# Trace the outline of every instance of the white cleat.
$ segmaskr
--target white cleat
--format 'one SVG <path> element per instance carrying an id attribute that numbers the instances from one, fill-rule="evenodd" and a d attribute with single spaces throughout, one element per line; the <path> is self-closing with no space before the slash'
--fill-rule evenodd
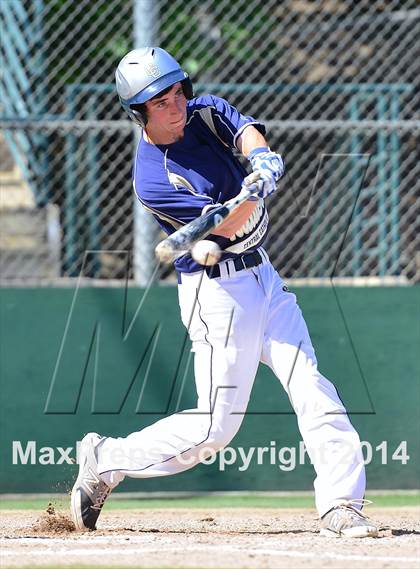
<path id="1" fill-rule="evenodd" d="M 106 483 L 101 480 L 97 471 L 97 459 L 95 453 L 95 449 L 99 442 L 104 438 L 95 433 L 88 433 L 81 441 L 79 453 L 79 472 L 78 477 L 73 487 L 71 495 L 71 512 L 73 521 L 77 529 L 82 530 L 96 530 L 96 523 L 104 503 L 112 490 Z"/>
<path id="2" fill-rule="evenodd" d="M 348 502 L 338 505 L 324 515 L 321 520 L 321 524 L 320 535 L 327 537 L 348 537 L 353 538 L 374 537 L 378 537 L 378 528 L 358 509 L 351 505 L 358 502 L 349 500 Z"/>

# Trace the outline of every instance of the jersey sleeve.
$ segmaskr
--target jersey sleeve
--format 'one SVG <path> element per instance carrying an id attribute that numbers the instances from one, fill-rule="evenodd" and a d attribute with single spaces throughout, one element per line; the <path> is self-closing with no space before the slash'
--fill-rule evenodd
<path id="1" fill-rule="evenodd" d="M 200 104 L 206 104 L 211 108 L 214 126 L 219 137 L 230 147 L 236 147 L 237 139 L 248 125 L 252 125 L 265 135 L 266 130 L 264 125 L 251 116 L 243 115 L 233 106 L 224 99 L 213 95 L 206 95 L 208 96 L 198 98 L 197 101 Z"/>
<path id="2" fill-rule="evenodd" d="M 136 181 L 134 178 L 133 183 L 135 192 L 142 205 L 158 220 L 165 231 L 170 233 L 185 224 L 200 216 L 205 208 L 214 204 L 211 197 L 196 193 L 190 188 L 182 184 L 179 180 L 175 180 L 166 182 L 161 181 L 157 182 L 149 181 L 147 185 L 140 183 L 140 187 L 136 187 Z"/>

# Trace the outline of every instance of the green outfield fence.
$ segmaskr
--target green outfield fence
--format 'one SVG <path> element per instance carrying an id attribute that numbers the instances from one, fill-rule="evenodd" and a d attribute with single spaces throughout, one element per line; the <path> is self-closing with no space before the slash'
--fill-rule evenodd
<path id="1" fill-rule="evenodd" d="M 105 435 L 124 436 L 178 410 L 192 408 L 195 392 L 189 348 L 178 313 L 176 291 L 173 287 L 152 287 L 145 298 L 143 288 L 84 288 L 3 289 L 1 293 L 2 357 L 0 426 L 2 434 L 0 487 L 2 493 L 68 492 L 74 480 L 77 443 L 86 432 L 93 430 Z M 420 476 L 418 425 L 419 332 L 418 321 L 419 286 L 410 287 L 332 288 L 303 287 L 294 289 L 305 314 L 317 353 L 321 371 L 333 380 L 360 435 L 368 476 L 368 489 L 417 489 Z M 314 475 L 297 428 L 296 418 L 285 393 L 271 371 L 266 366 L 260 366 L 248 410 L 239 433 L 211 464 L 204 464 L 176 476 L 140 480 L 126 479 L 120 491 L 267 491 L 312 490 Z M 158 322 L 161 332 L 155 350 L 148 350 Z M 123 341 L 121 324 L 131 322 L 129 335 Z"/>

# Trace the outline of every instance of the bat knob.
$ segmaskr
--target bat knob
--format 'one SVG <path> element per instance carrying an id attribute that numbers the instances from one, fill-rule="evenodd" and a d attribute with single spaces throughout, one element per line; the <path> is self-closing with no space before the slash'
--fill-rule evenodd
<path id="1" fill-rule="evenodd" d="M 163 263 L 169 263 L 173 261 L 174 257 L 174 253 L 172 248 L 166 244 L 165 240 L 163 240 L 156 246 L 155 250 L 155 254 L 158 259 Z"/>
<path id="2" fill-rule="evenodd" d="M 253 172 L 244 178 L 243 185 L 246 187 L 251 185 L 257 182 L 260 178 L 260 172 L 256 171 Z"/>

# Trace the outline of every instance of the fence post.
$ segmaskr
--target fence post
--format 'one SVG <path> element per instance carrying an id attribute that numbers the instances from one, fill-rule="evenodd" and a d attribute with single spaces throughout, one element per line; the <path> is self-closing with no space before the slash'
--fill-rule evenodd
<path id="1" fill-rule="evenodd" d="M 158 226 L 150 214 L 146 212 L 135 196 L 134 202 L 133 270 L 135 283 L 145 287 L 152 277 L 156 263 L 154 252 L 154 248 L 158 231 Z M 134 9 L 134 44 L 135 48 L 150 46 L 154 46 L 157 38 L 158 10 L 157 2 L 154 0 L 134 0 L 133 11 Z M 137 127 L 134 127 L 135 136 L 134 136 L 136 148 L 142 131 Z"/>

